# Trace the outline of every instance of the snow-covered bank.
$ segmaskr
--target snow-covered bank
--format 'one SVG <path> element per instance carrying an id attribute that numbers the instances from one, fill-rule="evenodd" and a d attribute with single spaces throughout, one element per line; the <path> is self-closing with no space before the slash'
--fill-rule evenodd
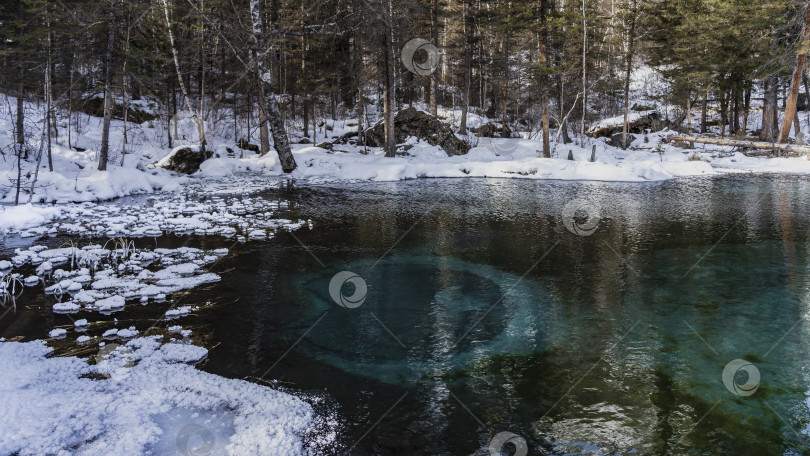
<path id="1" fill-rule="evenodd" d="M 689 159 L 688 155 L 674 150 L 661 154 L 644 151 L 622 151 L 606 147 L 603 141 L 597 142 L 596 162 L 589 162 L 591 150 L 573 145 L 559 146 L 557 154 L 566 158 L 539 158 L 542 142 L 525 139 L 494 139 L 484 138 L 467 155 L 448 157 L 442 150 L 414 140 L 406 155 L 388 159 L 380 150 L 364 155 L 353 151 L 333 152 L 315 147 L 299 147 L 295 154 L 300 166 L 291 175 L 311 180 L 348 181 L 393 181 L 421 178 L 451 178 L 474 177 L 639 182 L 670 179 L 675 177 L 716 174 L 708 162 Z M 567 159 L 569 150 L 573 154 L 574 162 Z"/>
<path id="2" fill-rule="evenodd" d="M 17 231 L 42 225 L 62 213 L 61 209 L 56 207 L 38 206 L 29 204 L 17 206 L 0 206 L 0 233 L 10 231 Z"/>
<path id="3" fill-rule="evenodd" d="M 78 169 L 72 172 L 62 167 L 51 172 L 41 170 L 35 185 L 36 189 L 32 202 L 54 202 L 58 203 L 88 201 L 101 201 L 135 194 L 150 193 L 178 181 L 178 178 L 165 171 L 144 172 L 135 168 L 128 168 L 116 166 L 109 166 L 107 171 L 100 171 L 90 168 L 94 164 L 89 161 L 84 169 Z M 14 201 L 16 192 L 12 189 L 4 196 L 3 201 L 8 203 Z M 28 202 L 28 196 L 24 194 L 21 202 Z"/>
<path id="4" fill-rule="evenodd" d="M 211 302 L 181 305 L 174 293 L 221 280 L 219 274 L 206 270 L 229 252 L 225 249 L 135 247 L 132 238 L 160 236 L 166 233 L 213 235 L 240 240 L 272 238 L 278 230 L 296 230 L 309 222 L 287 220 L 277 215 L 288 203 L 254 195 L 256 191 L 267 187 L 267 175 L 257 179 L 246 179 L 234 187 L 234 180 L 192 179 L 177 192 L 139 198 L 132 204 L 87 202 L 78 204 L 6 206 L 0 216 L 0 230 L 31 238 L 59 234 L 74 236 L 70 243 L 51 248 L 37 244 L 15 249 L 9 256 L 0 257 L 0 310 L 11 319 L 18 300 L 28 293 L 28 310 L 55 314 L 80 313 L 71 323 L 51 328 L 46 337 L 63 352 L 66 346 L 91 358 L 51 357 L 53 351 L 43 340 L 24 343 L 0 340 L 0 430 L 0 454 L 119 455 L 146 454 L 273 454 L 286 455 L 319 454 L 335 445 L 338 421 L 311 408 L 319 400 L 297 392 L 298 397 L 264 386 L 205 373 L 193 366 L 207 357 L 207 349 L 192 344 L 191 331 L 178 324 L 194 313 L 205 312 Z M 138 306 L 160 307 L 153 321 L 121 321 L 109 315 Z M 98 244 L 80 239 L 85 236 L 115 238 Z"/>
<path id="5" fill-rule="evenodd" d="M 98 171 L 98 153 L 100 144 L 102 119 L 79 113 L 73 113 L 73 127 L 76 131 L 67 131 L 67 117 L 63 118 L 58 137 L 51 138 L 51 159 L 52 171 L 48 163 L 47 149 L 42 136 L 42 124 L 35 122 L 26 125 L 26 138 L 27 157 L 18 165 L 16 154 L 14 116 L 10 111 L 0 112 L 0 174 L 2 181 L 0 188 L 0 202 L 11 203 L 17 201 L 21 203 L 102 201 L 129 195 L 154 192 L 184 180 L 163 169 L 147 170 L 145 165 L 166 154 L 160 134 L 166 130 L 155 129 L 153 121 L 140 124 L 127 123 L 127 143 L 124 142 L 124 122 L 113 119 L 110 134 L 111 155 L 106 171 Z M 29 118 L 40 119 L 44 112 L 44 106 L 26 101 L 24 105 Z M 15 102 L 14 98 L 8 96 L 8 107 Z"/>
<path id="6" fill-rule="evenodd" d="M 542 144 L 537 133 L 523 131 L 520 138 L 479 138 L 473 135 L 461 137 L 472 148 L 467 155 L 448 157 L 443 150 L 412 137 L 400 146 L 396 158 L 385 157 L 382 150 L 337 142 L 325 149 L 308 144 L 292 144 L 298 167 L 290 177 L 316 182 L 391 181 L 422 178 L 453 178 L 472 177 L 642 182 L 734 171 L 810 173 L 810 164 L 804 157 L 777 159 L 746 157 L 723 147 L 707 146 L 700 149 L 683 149 L 661 142 L 667 131 L 636 136 L 627 151 L 609 145 L 607 138 L 578 140 L 571 144 L 557 144 L 553 158 L 541 158 Z M 124 122 L 113 120 L 111 132 L 111 158 L 107 171 L 96 171 L 101 119 L 74 112 L 81 129 L 69 141 L 64 129 L 52 142 L 53 171 L 49 170 L 44 156 L 37 174 L 35 156 L 41 145 L 33 139 L 28 143 L 29 156 L 18 171 L 15 157 L 7 152 L 0 166 L 0 173 L 8 183 L 0 187 L 0 202 L 81 202 L 109 200 L 117 197 L 161 191 L 180 192 L 206 179 L 244 179 L 250 175 L 270 178 L 283 176 L 275 151 L 263 156 L 238 148 L 227 127 L 210 125 L 208 143 L 214 157 L 202 163 L 199 171 L 191 176 L 169 172 L 161 167 L 181 148 L 197 148 L 193 140 L 176 140 L 172 150 L 167 146 L 165 124 L 157 120 L 127 126 L 128 144 L 123 143 Z M 327 120 L 314 139 L 315 143 L 330 142 L 356 129 L 356 119 Z M 37 225 L 37 217 L 48 215 L 29 210 L 24 214 L 6 214 L 0 218 L 0 231 L 21 230 Z M 0 115 L 0 150 L 14 151 L 11 117 Z M 456 129 L 459 115 L 458 109 L 442 108 L 439 117 Z M 496 122 L 471 112 L 467 124 L 472 128 Z M 301 132 L 292 127 L 289 134 L 295 143 L 300 138 Z M 754 110 L 748 124 L 756 124 L 761 114 Z M 255 144 L 259 142 L 258 131 L 250 133 L 248 140 Z M 616 124 L 620 118 L 610 118 L 596 125 Z M 43 109 L 31 103 L 29 109 L 35 113 Z M 596 149 L 595 162 L 589 162 L 594 145 Z M 21 181 L 19 197 L 15 184 L 19 175 Z M 238 182 L 231 182 L 231 189 L 241 188 Z M 35 124 L 32 138 L 39 138 Z M 631 119 L 638 117 L 639 113 L 631 113 Z"/>
<path id="7" fill-rule="evenodd" d="M 0 420 L 0 454 L 40 455 L 45 454 L 107 455 L 170 454 L 298 455 L 319 450 L 305 438 L 317 426 L 324 426 L 309 404 L 294 396 L 244 381 L 227 379 L 200 371 L 190 364 L 205 358 L 206 350 L 197 346 L 175 343 L 162 344 L 158 335 L 133 340 L 112 350 L 105 350 L 100 363 L 92 365 L 76 357 L 47 357 L 52 351 L 41 341 L 24 343 L 0 342 Z M 329 432 L 319 432 L 316 444 L 325 446 L 331 443 Z M 195 447 L 207 452 L 194 453 Z"/>

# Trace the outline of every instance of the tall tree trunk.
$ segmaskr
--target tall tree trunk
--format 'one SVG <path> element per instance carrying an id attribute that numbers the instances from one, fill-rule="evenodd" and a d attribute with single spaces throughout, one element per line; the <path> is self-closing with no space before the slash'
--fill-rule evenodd
<path id="1" fill-rule="evenodd" d="M 740 88 L 739 84 L 735 83 L 731 93 L 732 98 L 733 102 L 731 114 L 731 125 L 729 128 L 729 134 L 733 133 L 735 136 L 739 136 L 740 132 Z"/>
<path id="2" fill-rule="evenodd" d="M 46 71 L 46 111 L 47 123 L 46 121 L 47 135 L 47 158 L 49 171 L 53 173 L 53 168 L 51 136 L 52 128 L 54 132 L 54 136 L 57 136 L 56 129 L 53 103 L 52 76 L 53 67 L 52 56 L 52 37 L 49 13 L 46 2 L 45 9 L 47 30 L 47 51 L 48 53 L 46 63 L 47 66 Z"/>
<path id="3" fill-rule="evenodd" d="M 128 134 L 128 125 L 129 103 L 128 88 L 127 67 L 129 55 L 132 24 L 131 19 L 131 13 L 128 8 L 127 19 L 127 34 L 125 42 L 125 46 L 124 59 L 122 67 L 122 90 L 121 90 L 124 103 L 123 104 L 123 133 L 120 165 L 124 167 L 126 152 L 127 154 Z"/>
<path id="4" fill-rule="evenodd" d="M 25 140 L 24 123 L 25 114 L 24 113 L 24 101 L 25 93 L 23 59 L 23 55 L 17 55 L 17 77 L 18 81 L 17 85 L 16 126 L 16 142 L 18 149 L 18 159 L 23 157 L 23 152 Z M 18 0 L 18 20 L 20 25 L 18 31 L 20 40 L 22 41 L 24 33 L 23 25 L 25 16 L 24 13 L 24 0 Z M 27 151 L 25 155 L 27 159 Z"/>
<path id="5" fill-rule="evenodd" d="M 506 29 L 503 45 L 504 69 L 504 76 L 502 82 L 502 97 L 501 101 L 502 107 L 502 124 L 507 127 L 508 121 L 508 112 L 507 108 L 509 88 L 510 66 L 510 28 Z"/>
<path id="6" fill-rule="evenodd" d="M 793 124 L 794 130 L 794 134 L 797 138 L 801 130 L 800 124 L 800 120 L 797 111 L 794 111 L 794 120 Z"/>
<path id="7" fill-rule="evenodd" d="M 116 18 L 115 14 L 116 6 L 116 0 L 111 0 L 109 10 L 109 29 L 106 56 L 105 69 L 104 115 L 101 142 L 99 156 L 98 170 L 105 171 L 107 167 L 109 152 L 109 133 L 113 107 L 113 99 L 112 86 L 115 40 Z"/>
<path id="8" fill-rule="evenodd" d="M 47 152 L 49 171 L 53 172 L 51 132 L 51 126 L 52 118 L 51 114 L 52 104 L 50 84 L 51 84 L 51 67 L 49 62 L 46 69 L 46 112 L 45 116 L 46 118 L 45 124 L 47 144 Z M 36 172 L 38 173 L 39 166 L 37 166 Z M 38 159 L 41 160 L 41 153 Z M 48 60 L 50 60 L 49 56 Z M 33 191 L 33 184 L 32 189 Z"/>
<path id="9" fill-rule="evenodd" d="M 807 120 L 806 120 L 809 125 L 810 123 L 810 77 L 809 79 L 806 74 L 803 77 L 803 82 L 805 90 L 806 100 L 805 107 L 805 111 Z"/>
<path id="10" fill-rule="evenodd" d="M 277 48 L 273 48 L 273 50 L 270 54 L 269 64 L 271 73 L 277 76 L 270 82 L 274 93 L 285 93 L 279 88 L 279 84 L 282 80 L 284 67 L 281 63 L 282 57 L 281 51 Z M 279 22 L 279 18 L 280 0 L 269 0 L 269 11 L 266 15 L 269 22 L 268 26 L 272 28 L 277 26 Z M 267 6 L 267 1 L 265 1 L 265 6 Z"/>
<path id="11" fill-rule="evenodd" d="M 73 113 L 73 99 L 74 77 L 75 70 L 76 52 L 74 52 L 71 61 L 69 72 L 68 103 L 67 123 L 68 143 L 68 147 L 72 149 L 72 140 L 71 125 Z"/>
<path id="12" fill-rule="evenodd" d="M 200 149 L 204 154 L 205 146 L 205 133 L 204 124 L 202 118 L 202 111 L 198 112 L 191 106 L 191 98 L 184 81 L 180 70 L 179 57 L 170 20 L 168 0 L 162 0 L 164 7 L 164 13 L 174 64 L 178 82 L 188 110 L 192 115 L 192 119 L 197 127 L 200 144 Z"/>
<path id="13" fill-rule="evenodd" d="M 740 137 L 745 137 L 747 133 L 748 125 L 748 121 L 750 108 L 751 94 L 751 88 L 747 86 L 744 90 L 743 105 L 743 120 Z"/>
<path id="14" fill-rule="evenodd" d="M 728 97 L 725 89 L 721 88 L 720 93 L 720 101 L 721 133 L 721 137 L 725 137 L 726 128 L 728 121 Z"/>
<path id="15" fill-rule="evenodd" d="M 542 123 L 543 157 L 547 158 L 551 157 L 550 149 L 549 130 L 548 101 L 548 74 L 547 76 L 548 64 L 547 49 L 548 43 L 547 18 L 547 0 L 540 0 L 539 9 L 540 22 L 539 41 L 539 48 L 541 72 L 541 87 Z"/>
<path id="16" fill-rule="evenodd" d="M 708 104 L 709 86 L 710 85 L 706 84 L 705 90 L 702 90 L 702 98 L 701 117 L 701 121 L 700 132 L 705 134 L 708 130 L 708 126 L 707 124 L 708 118 Z"/>
<path id="17" fill-rule="evenodd" d="M 17 98 L 16 132 L 16 143 L 21 149 L 25 141 L 24 126 L 24 101 L 25 91 L 24 84 L 22 81 L 22 71 L 18 71 L 18 77 L 20 78 L 17 89 Z M 22 68 L 21 64 L 18 68 Z"/>
<path id="18" fill-rule="evenodd" d="M 430 84 L 429 109 L 430 114 L 437 117 L 437 106 L 438 88 L 439 80 L 438 67 L 434 69 L 431 75 Z M 438 0 L 432 0 L 431 7 L 431 41 L 434 46 L 439 45 L 438 28 L 438 19 L 439 9 Z"/>
<path id="19" fill-rule="evenodd" d="M 778 82 L 774 76 L 768 76 L 764 82 L 764 92 L 763 115 L 761 128 L 759 136 L 761 140 L 771 142 L 775 140 L 775 127 L 778 110 Z"/>
<path id="20" fill-rule="evenodd" d="M 470 11 L 471 7 L 471 0 L 464 0 L 463 5 L 463 19 L 465 51 L 464 52 L 464 76 L 462 100 L 460 126 L 459 133 L 463 135 L 467 135 L 467 117 L 469 108 L 471 76 L 471 56 L 472 52 L 471 43 Z"/>
<path id="21" fill-rule="evenodd" d="M 693 134 L 692 127 L 692 107 L 691 92 L 691 88 L 687 88 L 687 101 L 686 111 L 687 129 L 689 135 Z"/>
<path id="22" fill-rule="evenodd" d="M 304 126 L 303 133 L 304 137 L 310 137 L 309 131 L 310 123 L 310 109 L 308 97 L 306 95 L 302 95 L 302 108 L 303 128 Z"/>
<path id="23" fill-rule="evenodd" d="M 317 143 L 317 119 L 316 108 L 316 104 L 314 101 L 310 103 L 311 105 L 311 109 L 312 115 L 311 117 L 312 121 L 313 143 L 313 144 Z"/>
<path id="24" fill-rule="evenodd" d="M 201 120 L 205 118 L 205 72 L 205 33 L 204 10 L 204 0 L 200 0 L 200 21 L 198 26 L 200 31 L 200 79 L 199 83 L 200 91 L 198 100 L 199 112 L 199 120 L 198 131 L 200 143 L 200 152 L 205 158 L 206 154 L 206 148 L 207 142 L 205 136 L 205 123 Z"/>
<path id="25" fill-rule="evenodd" d="M 293 156 L 285 127 L 273 89 L 268 56 L 264 46 L 264 31 L 261 8 L 262 2 L 258 0 L 250 0 L 250 8 L 252 24 L 253 39 L 257 54 L 259 73 L 258 77 L 261 94 L 259 101 L 270 125 L 270 131 L 273 137 L 274 145 L 278 153 L 282 169 L 286 173 L 292 172 L 297 166 Z"/>
<path id="26" fill-rule="evenodd" d="M 261 104 L 259 104 L 259 108 L 260 136 L 260 154 L 264 155 L 268 153 L 270 149 L 269 138 L 269 132 L 267 126 L 267 121 L 266 116 Z M 257 84 L 258 98 L 261 98 L 261 90 Z"/>
<path id="27" fill-rule="evenodd" d="M 806 11 L 804 28 L 798 46 L 800 51 L 797 57 L 796 62 L 785 109 L 785 115 L 779 137 L 779 143 L 786 143 L 789 137 L 790 129 L 796 110 L 798 94 L 804 69 L 805 54 L 803 49 L 806 44 L 808 36 L 810 33 L 810 2 L 806 7 Z"/>
<path id="28" fill-rule="evenodd" d="M 637 0 L 633 0 L 633 7 L 631 13 L 631 21 L 628 39 L 628 49 L 626 57 L 625 82 L 624 87 L 624 114 L 622 134 L 622 147 L 625 151 L 628 146 L 627 139 L 628 135 L 629 95 L 630 81 L 632 69 L 632 62 L 634 55 L 635 32 L 637 11 Z"/>
<path id="29" fill-rule="evenodd" d="M 329 80 L 328 103 L 328 120 L 335 121 L 337 117 L 336 109 L 336 105 L 334 80 Z M 324 118 L 324 138 L 329 138 L 328 131 L 326 128 L 328 125 L 327 119 L 327 115 L 325 112 L 321 112 Z M 326 106 L 324 106 L 324 110 L 327 110 Z"/>
<path id="30" fill-rule="evenodd" d="M 355 30 L 354 39 L 353 70 L 355 79 L 355 83 L 357 91 L 357 117 L 358 123 L 357 127 L 358 139 L 358 144 L 363 145 L 365 153 L 364 119 L 365 109 L 365 99 L 363 90 L 365 82 L 363 76 L 363 48 L 362 31 L 359 27 Z M 364 1 L 358 0 L 359 9 L 363 7 Z"/>
<path id="31" fill-rule="evenodd" d="M 27 203 L 29 204 L 32 202 L 34 195 L 39 172 L 41 166 L 42 152 L 42 147 L 40 146 L 37 156 L 37 162 L 36 162 L 34 175 L 31 184 Z M 19 167 L 19 161 L 18 163 L 18 181 L 17 194 L 15 204 L 18 202 L 19 196 L 20 175 L 19 173 L 21 170 Z M 50 135 L 48 141 L 48 147 L 51 148 L 50 139 Z M 50 132 L 47 133 L 50 134 Z"/>
<path id="32" fill-rule="evenodd" d="M 310 105 L 310 98 L 307 92 L 307 84 L 306 45 L 306 33 L 304 20 L 305 16 L 305 7 L 303 3 L 301 5 L 301 35 L 300 39 L 301 63 L 300 67 L 301 71 L 301 82 L 303 83 L 298 86 L 303 88 L 303 92 L 301 96 L 302 100 L 303 130 L 304 137 L 309 137 Z"/>
<path id="33" fill-rule="evenodd" d="M 394 97 L 395 93 L 394 66 L 393 31 L 393 7 L 392 0 L 387 0 L 384 8 L 385 44 L 385 73 L 384 96 L 384 124 L 385 146 L 386 157 L 394 157 L 396 152 L 396 140 L 394 126 Z"/>
<path id="34" fill-rule="evenodd" d="M 582 147 L 585 136 L 586 128 L 586 119 L 588 99 L 587 92 L 587 68 L 586 64 L 587 48 L 587 25 L 586 4 L 586 0 L 582 0 L 583 30 L 582 53 L 582 87 L 583 101 L 581 121 L 581 133 L 580 144 Z"/>
<path id="35" fill-rule="evenodd" d="M 17 205 L 19 204 L 19 199 L 21 188 L 22 166 L 22 162 L 23 158 L 22 153 L 22 147 L 20 144 L 17 154 L 17 171 L 16 186 L 15 199 L 14 204 Z"/>
<path id="36" fill-rule="evenodd" d="M 172 109 L 172 105 L 173 91 L 171 85 L 171 77 L 167 75 L 166 78 L 166 92 L 167 128 L 168 147 L 171 149 L 173 146 L 173 136 L 171 130 L 172 124 L 171 120 L 174 114 Z"/>

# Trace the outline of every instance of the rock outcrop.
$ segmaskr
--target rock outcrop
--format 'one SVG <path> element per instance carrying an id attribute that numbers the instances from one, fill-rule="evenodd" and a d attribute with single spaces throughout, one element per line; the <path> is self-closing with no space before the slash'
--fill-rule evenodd
<path id="1" fill-rule="evenodd" d="M 204 154 L 196 150 L 189 147 L 185 147 L 176 150 L 168 159 L 166 163 L 158 165 L 168 170 L 188 174 L 192 174 L 198 171 L 201 163 L 212 156 L 212 152 L 208 151 Z"/>
<path id="2" fill-rule="evenodd" d="M 410 107 L 398 112 L 394 119 L 396 143 L 400 144 L 405 142 L 410 137 L 415 137 L 425 141 L 432 145 L 441 147 L 449 156 L 466 154 L 469 150 L 469 145 L 456 137 L 451 127 L 438 119 L 428 114 Z M 365 131 L 366 145 L 372 147 L 384 147 L 384 124 L 380 121 L 371 128 Z"/>
<path id="3" fill-rule="evenodd" d="M 476 129 L 471 129 L 475 133 L 477 137 L 498 138 L 511 138 L 512 134 L 511 129 L 506 125 L 495 124 L 491 123 L 486 124 L 482 125 Z"/>

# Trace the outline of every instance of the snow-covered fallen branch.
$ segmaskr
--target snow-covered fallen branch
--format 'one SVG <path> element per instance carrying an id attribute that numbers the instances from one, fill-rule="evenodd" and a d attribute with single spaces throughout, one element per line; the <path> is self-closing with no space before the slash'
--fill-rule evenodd
<path id="1" fill-rule="evenodd" d="M 810 154 L 810 146 L 806 146 L 793 144 L 780 144 L 765 142 L 742 140 L 738 140 L 721 138 L 683 136 L 673 136 L 669 139 L 676 141 L 693 142 L 715 145 L 740 147 L 745 148 L 772 150 L 789 151 L 804 154 Z"/>

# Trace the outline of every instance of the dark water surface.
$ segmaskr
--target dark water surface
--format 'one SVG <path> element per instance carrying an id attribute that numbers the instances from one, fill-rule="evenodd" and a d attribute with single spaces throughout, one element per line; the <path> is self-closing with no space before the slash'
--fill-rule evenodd
<path id="1" fill-rule="evenodd" d="M 741 176 L 644 184 L 548 182 L 517 180 L 424 180 L 399 183 L 303 188 L 294 197 L 300 217 L 313 219 L 315 228 L 240 247 L 215 294 L 240 298 L 233 306 L 218 308 L 205 315 L 219 344 L 204 369 L 228 377 L 264 377 L 290 388 L 325 393 L 335 401 L 345 422 L 343 444 L 354 454 L 485 454 L 489 438 L 505 430 L 526 438 L 530 454 L 600 448 L 610 454 L 759 454 L 810 453 L 804 431 L 810 417 L 805 401 L 810 384 L 806 367 L 810 348 L 808 321 L 808 180 L 800 177 Z M 600 210 L 601 221 L 594 235 L 577 237 L 564 227 L 560 213 L 573 198 L 585 198 Z M 351 271 L 363 278 L 369 290 L 359 308 L 339 307 L 329 295 L 329 281 L 339 271 Z M 745 397 L 746 371 L 737 372 L 726 388 L 722 376 L 725 365 L 736 358 L 750 361 L 761 376 L 755 393 Z M 354 294 L 349 284 L 343 295 Z"/>
<path id="2" fill-rule="evenodd" d="M 641 184 L 515 180 L 445 179 L 338 186 L 302 186 L 289 195 L 293 216 L 313 220 L 314 228 L 279 234 L 272 240 L 240 244 L 215 270 L 224 280 L 192 293 L 189 302 L 211 300 L 223 302 L 180 322 L 202 334 L 212 348 L 203 369 L 226 377 L 264 379 L 286 389 L 325 396 L 343 421 L 340 452 L 361 455 L 381 454 L 488 455 L 487 445 L 494 435 L 507 430 L 527 440 L 528 454 L 559 454 L 600 449 L 606 454 L 810 454 L 810 440 L 803 432 L 810 422 L 810 410 L 805 403 L 810 385 L 810 286 L 808 240 L 810 225 L 810 180 L 804 177 L 743 175 Z M 575 235 L 563 225 L 562 208 L 574 198 L 584 198 L 600 211 L 600 224 L 591 236 Z M 330 280 L 341 271 L 352 271 L 368 286 L 364 301 L 356 308 L 340 307 L 330 295 Z M 751 363 L 743 369 L 733 368 L 724 385 L 724 366 L 738 358 Z M 350 298 L 357 289 L 345 283 L 342 294 Z M 0 334 L 13 333 L 6 323 Z"/>

